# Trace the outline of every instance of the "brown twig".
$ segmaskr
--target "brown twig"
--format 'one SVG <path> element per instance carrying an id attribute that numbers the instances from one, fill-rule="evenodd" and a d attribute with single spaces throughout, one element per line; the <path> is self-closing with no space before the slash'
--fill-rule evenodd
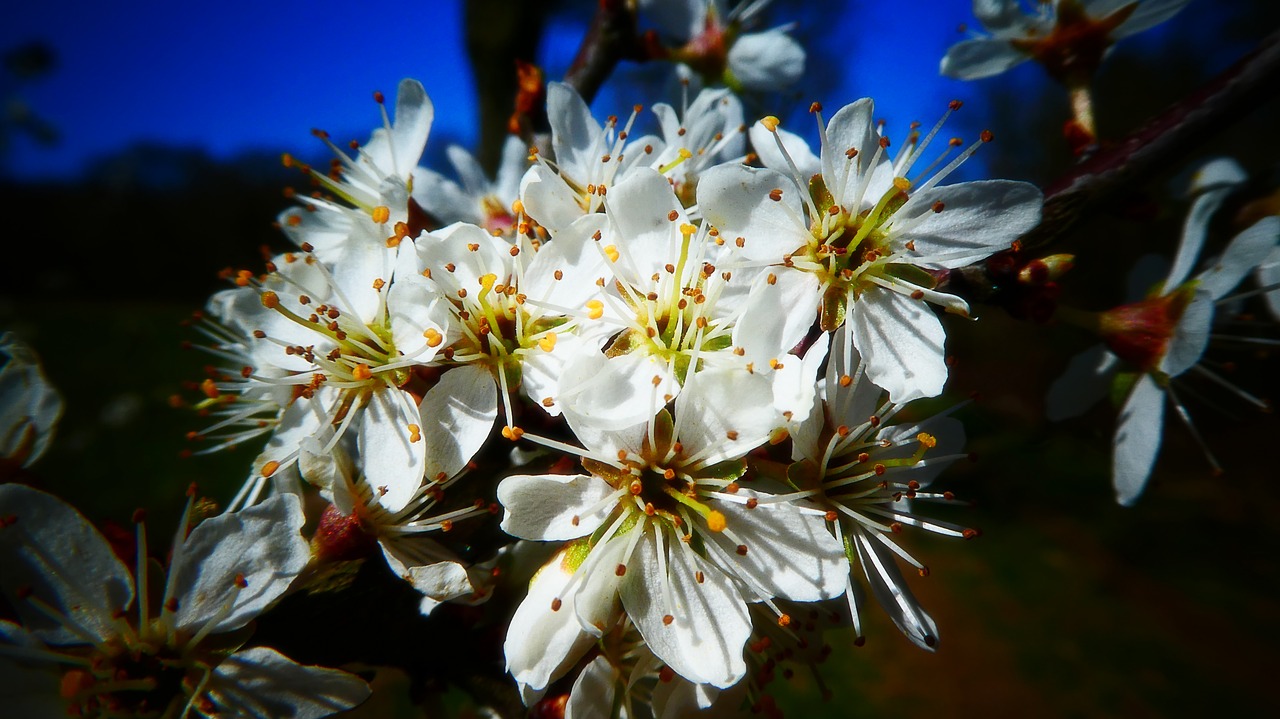
<path id="1" fill-rule="evenodd" d="M 575 58 L 565 75 L 564 82 L 573 87 L 589 104 L 619 62 L 625 59 L 640 61 L 646 58 L 644 44 L 637 32 L 635 15 L 626 0 L 599 0 L 597 10 Z"/>
<path id="2" fill-rule="evenodd" d="M 1042 223 L 1021 239 L 1022 248 L 1029 251 L 1039 249 L 1064 235 L 1099 199 L 1120 186 L 1143 182 L 1157 172 L 1185 160 L 1189 152 L 1202 142 L 1265 102 L 1280 96 L 1280 32 L 1265 39 L 1257 49 L 1190 95 L 1152 119 L 1126 137 L 1079 164 L 1046 188 L 1046 199 Z"/>
<path id="3" fill-rule="evenodd" d="M 987 261 L 953 271 L 947 282 L 951 289 L 974 301 L 1002 305 L 1015 315 L 1036 319 L 1051 317 L 1052 297 L 1027 297 L 1026 288 L 1011 287 L 1009 280 L 1016 277 L 1021 265 L 1047 252 L 1050 245 L 1064 236 L 1117 189 L 1145 182 L 1158 172 L 1185 161 L 1195 147 L 1269 100 L 1280 97 L 1280 31 L 1267 37 L 1258 48 L 1182 100 L 1160 113 L 1119 141 L 1105 147 L 1061 176 L 1045 189 L 1045 201 L 1041 223 L 1019 239 L 1016 249 L 997 254 Z M 1039 307 L 1029 312 L 1024 306 L 1029 302 Z"/>

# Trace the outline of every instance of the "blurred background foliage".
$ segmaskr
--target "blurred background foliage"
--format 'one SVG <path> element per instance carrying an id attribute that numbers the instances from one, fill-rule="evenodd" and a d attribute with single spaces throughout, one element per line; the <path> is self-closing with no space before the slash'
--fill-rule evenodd
<path id="1" fill-rule="evenodd" d="M 978 461 L 952 469 L 939 481 L 973 506 L 949 507 L 950 518 L 984 529 L 975 542 L 908 536 L 903 543 L 934 570 L 912 586 L 939 623 L 942 639 L 936 655 L 918 651 L 873 609 L 866 647 L 854 648 L 844 634 L 828 634 L 836 652 L 822 670 L 834 698 L 824 702 L 812 678 L 801 672 L 776 690 L 792 716 L 899 714 L 1086 716 L 1148 716 L 1259 713 L 1274 705 L 1271 688 L 1280 612 L 1280 503 L 1273 488 L 1280 423 L 1229 398 L 1190 403 L 1197 425 L 1227 470 L 1217 478 L 1186 430 L 1170 415 L 1160 460 L 1146 493 L 1134 509 L 1115 506 L 1108 475 L 1115 410 L 1105 406 L 1059 426 L 1043 420 L 1044 391 L 1072 354 L 1093 342 L 1070 327 L 1015 321 L 998 309 L 977 307 L 978 323 L 948 319 L 949 352 L 957 358 L 948 392 L 933 409 L 974 398 L 960 412 Z M 281 190 L 300 178 L 279 165 L 280 151 L 324 163 L 319 144 L 301 136 L 287 147 L 262 147 L 249 140 L 237 154 L 144 136 L 53 178 L 38 169 L 41 148 L 70 140 L 33 88 L 89 86 L 96 77 L 68 74 L 48 36 L 17 38 L 4 52 L 0 195 L 5 223 L 0 269 L 0 328 L 15 331 L 36 348 L 68 405 L 53 450 L 23 480 L 57 493 L 100 522 L 126 525 L 133 508 L 147 506 L 158 530 L 171 531 L 190 481 L 209 496 L 227 499 L 244 476 L 256 447 L 191 458 L 183 435 L 203 424 L 190 410 L 171 406 L 174 395 L 190 398 L 208 357 L 182 345 L 200 339 L 180 323 L 222 284 L 215 275 L 223 267 L 254 268 L 287 244 L 271 223 L 287 203 Z M 805 111 L 814 98 L 833 110 L 867 92 L 914 98 L 910 118 L 880 99 L 892 132 L 914 118 L 930 125 L 953 96 L 967 101 L 952 130 L 969 137 L 988 127 L 998 136 L 966 170 L 966 177 L 1010 177 L 1046 184 L 1072 162 L 1059 130 L 1068 113 L 1064 94 L 1030 63 L 998 78 L 968 84 L 937 78 L 936 65 L 960 23 L 972 22 L 967 2 L 829 4 L 777 0 L 767 17 L 790 23 L 811 53 L 804 83 L 784 95 L 750 99 L 750 114 L 776 113 L 792 129 L 816 137 Z M 1064 301 L 1097 310 L 1123 301 L 1124 277 L 1139 255 L 1173 251 L 1186 211 L 1178 179 L 1196 159 L 1228 154 L 1249 168 L 1254 182 L 1220 214 L 1214 242 L 1230 238 L 1233 212 L 1277 188 L 1280 108 L 1275 101 L 1206 137 L 1202 147 L 1147 185 L 1127 187 L 1053 250 L 1077 253 L 1077 267 L 1064 281 Z M 470 73 L 480 102 L 478 116 L 436 101 L 439 120 L 423 163 L 444 170 L 443 150 L 452 140 L 478 141 L 491 153 L 510 109 L 513 59 L 535 60 L 552 79 L 562 76 L 590 19 L 594 2 L 473 0 L 464 7 L 465 33 L 443 38 L 430 27 L 413 28 L 413 43 L 432 49 L 415 61 L 429 92 L 440 73 Z M 1104 64 L 1095 90 L 1102 137 L 1122 135 L 1228 66 L 1280 25 L 1280 3 L 1197 0 L 1167 25 L 1124 42 Z M 667 65 L 624 63 L 594 105 L 602 116 L 641 101 L 674 100 Z M 1214 349 L 1209 356 L 1237 368 L 1233 380 L 1263 396 L 1276 397 L 1276 359 L 1265 351 Z M 379 700 L 364 716 L 412 716 L 403 673 L 379 674 Z M 365 138 L 377 116 L 363 95 L 343 109 L 340 137 Z M 310 71 L 317 58 L 278 51 L 255 60 Z M 431 713 L 467 712 L 467 701 L 454 693 Z M 302 110 L 323 125 L 333 109 L 319 104 Z M 250 139 L 258 118 L 246 116 L 234 131 Z M 1274 324 L 1248 328 L 1275 338 Z"/>

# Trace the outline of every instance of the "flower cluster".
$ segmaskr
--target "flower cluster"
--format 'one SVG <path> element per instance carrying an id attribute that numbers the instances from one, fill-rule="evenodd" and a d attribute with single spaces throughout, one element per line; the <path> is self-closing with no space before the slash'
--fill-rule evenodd
<path id="1" fill-rule="evenodd" d="M 219 419 L 201 435 L 214 449 L 264 433 L 270 436 L 233 508 L 310 483 L 329 501 L 319 535 L 322 555 L 346 556 L 352 535 L 375 541 L 391 569 L 422 593 L 424 614 L 443 601 L 481 601 L 488 593 L 490 574 L 451 549 L 446 534 L 467 517 L 501 511 L 503 531 L 521 539 L 562 545 L 533 581 L 507 632 L 506 660 L 528 703 L 624 631 L 653 665 L 689 683 L 702 705 L 749 676 L 745 647 L 765 620 L 791 638 L 794 607 L 844 596 L 859 627 L 860 572 L 903 632 L 923 648 L 935 645 L 938 629 L 914 599 L 895 562 L 922 565 L 888 537 L 906 525 L 967 538 L 977 532 L 924 518 L 915 503 L 951 497 L 924 490 L 937 471 L 960 456 L 963 433 L 953 419 L 890 423 L 909 400 L 938 395 L 945 384 L 944 331 L 933 306 L 968 317 L 965 301 L 937 288 L 950 270 L 1001 250 L 1038 221 L 1042 196 L 1031 184 L 1001 181 L 941 184 L 992 136 L 967 144 L 912 128 L 901 149 L 891 152 L 867 98 L 839 110 L 828 123 L 817 106 L 818 150 L 768 116 L 747 129 L 740 101 L 726 90 L 703 90 L 680 110 L 657 104 L 658 134 L 637 135 L 644 110 L 599 122 L 572 88 L 553 82 L 547 90 L 551 153 L 534 149 L 519 183 L 511 143 L 497 182 L 486 180 L 468 154 L 450 152 L 464 186 L 418 166 L 433 112 L 421 84 L 406 79 L 385 125 L 353 158 L 341 150 L 330 174 L 303 167 L 323 189 L 280 217 L 296 249 L 271 260 L 266 274 L 229 273 L 236 286 L 213 297 L 201 325 L 226 367 L 204 383 L 202 407 Z M 527 447 L 509 461 L 544 455 L 566 457 L 547 472 L 505 468 L 492 444 L 506 440 Z M 481 495 L 485 476 L 499 477 L 495 505 Z M 460 487 L 473 487 L 474 502 L 449 503 Z M 744 165 L 748 141 L 765 167 Z"/>

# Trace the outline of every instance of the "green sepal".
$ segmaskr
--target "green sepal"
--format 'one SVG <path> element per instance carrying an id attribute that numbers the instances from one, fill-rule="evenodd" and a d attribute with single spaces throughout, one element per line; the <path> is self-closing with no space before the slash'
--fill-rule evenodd
<path id="1" fill-rule="evenodd" d="M 616 336 L 605 350 L 605 356 L 611 358 L 621 356 L 629 353 L 642 346 L 646 339 L 643 334 L 635 330 L 626 330 Z"/>
<path id="2" fill-rule="evenodd" d="M 848 298 L 846 290 L 842 287 L 834 285 L 829 287 L 823 294 L 820 317 L 820 328 L 824 331 L 830 332 L 836 330 L 844 323 L 846 314 Z"/>
<path id="3" fill-rule="evenodd" d="M 584 468 L 591 474 L 601 478 L 607 483 L 616 488 L 620 487 L 630 482 L 633 476 L 628 470 L 616 467 L 612 465 L 585 457 L 580 460 Z"/>
<path id="4" fill-rule="evenodd" d="M 806 490 L 818 487 L 822 479 L 817 465 L 810 460 L 804 459 L 791 464 L 787 470 L 787 482 L 794 488 L 798 490 Z"/>
<path id="5" fill-rule="evenodd" d="M 1115 407 L 1121 407 L 1130 393 L 1141 373 L 1137 372 L 1119 372 L 1113 377 L 1110 389 L 1110 400 Z"/>
<path id="6" fill-rule="evenodd" d="M 713 479 L 734 481 L 741 477 L 746 472 L 746 462 L 740 459 L 738 460 L 727 460 L 704 468 L 697 471 L 697 475 L 699 479 Z"/>
<path id="7" fill-rule="evenodd" d="M 891 263 L 884 266 L 883 274 L 903 281 L 918 287 L 931 290 L 935 288 L 937 284 L 936 278 L 929 272 L 915 265 L 896 263 Z"/>
<path id="8" fill-rule="evenodd" d="M 818 212 L 820 217 L 828 212 L 829 208 L 835 204 L 834 198 L 828 188 L 822 175 L 819 173 L 812 176 L 809 182 L 809 192 Z"/>

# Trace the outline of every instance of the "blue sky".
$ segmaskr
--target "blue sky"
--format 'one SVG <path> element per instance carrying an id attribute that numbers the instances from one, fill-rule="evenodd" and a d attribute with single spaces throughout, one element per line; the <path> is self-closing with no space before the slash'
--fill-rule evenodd
<path id="1" fill-rule="evenodd" d="M 221 159 L 254 150 L 273 152 L 314 150 L 309 130 L 320 125 L 340 137 L 364 137 L 379 122 L 371 91 L 393 92 L 400 77 L 422 78 L 437 107 L 437 131 L 469 144 L 475 140 L 475 104 L 471 76 L 462 45 L 462 0 L 400 3 L 275 0 L 269 2 L 225 1 L 216 5 L 152 0 L 127 0 L 117 3 L 78 1 L 67 3 L 23 3 L 0 27 L 0 52 L 35 39 L 48 43 L 58 56 L 56 73 L 22 89 L 22 98 L 61 131 L 62 142 L 48 149 L 19 138 L 8 161 L 10 172 L 25 179 L 74 177 L 90 160 L 142 141 L 205 149 Z M 854 2 L 846 13 L 833 11 L 833 43 L 848 37 L 852 50 L 838 68 L 809 67 L 811 71 L 843 73 L 832 97 L 819 97 L 830 109 L 867 94 L 896 127 L 915 119 L 931 124 L 952 97 L 977 98 L 979 86 L 938 77 L 936 64 L 947 46 L 958 39 L 957 24 L 971 20 L 968 0 L 931 0 L 906 3 Z M 563 54 L 562 67 L 577 45 L 574 23 L 558 22 L 550 28 L 544 52 Z M 1038 69 L 1029 65 L 1015 72 L 1014 82 L 1043 82 Z M 595 3 L 582 0 L 584 23 Z M 648 103 L 664 98 L 637 98 Z"/>

